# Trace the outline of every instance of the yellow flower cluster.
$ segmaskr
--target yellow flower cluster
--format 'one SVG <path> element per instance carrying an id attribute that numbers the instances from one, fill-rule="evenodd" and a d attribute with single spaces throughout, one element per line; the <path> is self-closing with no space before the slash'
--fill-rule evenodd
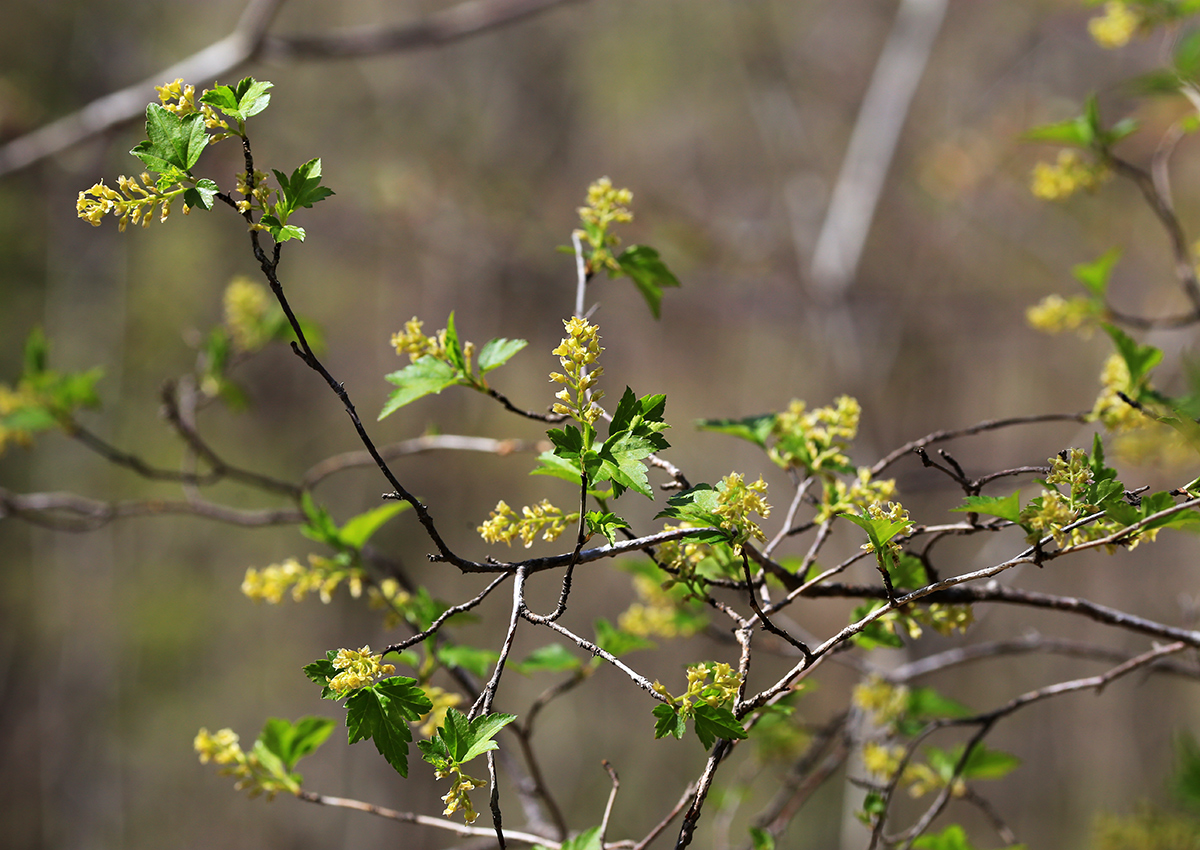
<path id="1" fill-rule="evenodd" d="M 169 83 L 155 87 L 163 108 L 181 117 L 200 111 L 204 118 L 206 129 L 213 130 L 228 131 L 228 125 L 212 107 L 204 103 L 196 104 L 194 85 L 183 85 L 182 77 Z M 217 142 L 229 137 L 232 133 L 220 132 L 211 136 L 210 142 Z"/>
<path id="2" fill-rule="evenodd" d="M 340 649 L 332 662 L 333 667 L 341 672 L 328 679 L 328 687 L 339 694 L 339 698 L 346 696 L 349 692 L 370 684 L 378 677 L 392 674 L 396 671 L 394 665 L 381 663 L 382 655 L 372 655 L 369 646 L 363 646 L 360 650 Z"/>
<path id="3" fill-rule="evenodd" d="M 611 249 L 620 244 L 620 238 L 608 232 L 610 225 L 618 223 L 628 223 L 634 219 L 629 207 L 632 201 L 632 193 L 627 189 L 614 187 L 609 177 L 603 177 L 589 185 L 586 206 L 577 209 L 584 228 L 575 232 L 591 247 L 588 256 L 588 264 L 592 273 L 604 268 L 615 274 L 620 271 L 620 266 Z"/>
<path id="4" fill-rule="evenodd" d="M 316 592 L 324 603 L 330 603 L 332 594 L 343 580 L 347 581 L 352 596 L 357 598 L 361 595 L 363 583 L 363 571 L 358 568 L 342 566 L 327 558 L 310 554 L 308 558 L 310 565 L 306 568 L 292 557 L 279 564 L 274 564 L 259 570 L 248 568 L 241 586 L 242 594 L 257 602 L 264 601 L 270 604 L 279 604 L 289 590 L 294 601 L 300 602 L 311 592 Z"/>
<path id="5" fill-rule="evenodd" d="M 869 505 L 885 501 L 895 495 L 897 489 L 894 479 L 873 480 L 869 467 L 858 467 L 856 479 L 848 484 L 840 479 L 832 478 L 825 483 L 822 503 L 815 518 L 816 522 L 821 523 L 838 514 L 855 511 L 859 507 L 865 508 Z"/>
<path id="6" fill-rule="evenodd" d="M 618 617 L 618 625 L 620 629 L 640 637 L 669 639 L 694 635 L 703 628 L 705 620 L 701 617 L 681 616 L 680 604 L 662 585 L 645 575 L 635 575 L 632 580 L 633 587 L 640 601 L 632 604 Z"/>
<path id="7" fill-rule="evenodd" d="M 722 662 L 704 662 L 687 667 L 688 689 L 681 698 L 689 707 L 696 702 L 703 702 L 712 707 L 716 708 L 729 705 L 736 699 L 741 683 L 740 677 L 730 665 Z M 711 675 L 712 682 L 707 681 Z"/>
<path id="8" fill-rule="evenodd" d="M 423 322 L 414 316 L 410 321 L 406 322 L 403 330 L 394 334 L 391 338 L 390 343 L 396 351 L 397 355 L 408 354 L 411 362 L 415 362 L 422 357 L 428 355 L 440 359 L 445 359 L 445 329 L 439 331 L 435 337 L 427 337 L 422 330 Z"/>
<path id="9" fill-rule="evenodd" d="M 1143 22 L 1141 12 L 1122 0 L 1110 0 L 1105 3 L 1103 15 L 1091 19 L 1088 23 L 1089 32 L 1094 40 L 1102 47 L 1109 49 L 1119 48 L 1127 44 Z"/>
<path id="10" fill-rule="evenodd" d="M 177 185 L 177 189 L 161 192 L 152 182 L 149 174 L 145 173 L 139 175 L 143 185 L 139 185 L 136 179 L 124 176 L 118 178 L 119 193 L 101 181 L 77 195 L 77 216 L 95 226 L 100 226 L 105 215 L 110 213 L 119 219 L 119 229 L 122 233 L 131 222 L 135 225 L 149 226 L 155 207 L 159 205 L 159 221 L 164 223 L 171 213 L 171 203 L 184 192 L 184 187 Z M 189 207 L 184 203 L 183 210 L 185 215 L 189 214 Z"/>
<path id="11" fill-rule="evenodd" d="M 384 623 L 385 628 L 394 628 L 402 621 L 404 609 L 411 599 L 411 595 L 402 589 L 398 581 L 393 578 L 385 578 L 376 585 L 368 587 L 368 607 L 373 610 L 385 610 Z"/>
<path id="12" fill-rule="evenodd" d="M 263 323 L 272 302 L 266 287 L 245 276 L 237 276 L 227 285 L 223 298 L 225 323 L 235 348 L 240 351 L 247 352 L 255 351 L 267 342 L 267 329 Z"/>
<path id="13" fill-rule="evenodd" d="M 1031 190 L 1035 197 L 1045 200 L 1064 200 L 1081 189 L 1091 191 L 1110 175 L 1108 170 L 1102 166 L 1084 162 L 1076 151 L 1064 148 L 1059 154 L 1055 163 L 1038 162 L 1034 167 L 1031 180 Z"/>
<path id="14" fill-rule="evenodd" d="M 521 518 L 502 499 L 490 514 L 490 518 L 477 528 L 478 533 L 489 543 L 503 542 L 510 546 L 514 537 L 520 537 L 525 548 L 529 548 L 540 532 L 544 541 L 554 541 L 573 523 L 578 522 L 579 512 L 565 513 L 544 498 L 539 504 L 523 507 Z"/>
<path id="15" fill-rule="evenodd" d="M 746 484 L 741 474 L 733 472 L 723 478 L 717 488 L 719 492 L 718 506 L 713 510 L 721 519 L 720 527 L 731 535 L 734 554 L 740 554 L 742 544 L 752 538 L 765 542 L 766 537 L 757 523 L 749 519 L 749 514 L 755 513 L 764 518 L 770 515 L 771 507 L 765 497 L 768 486 L 761 476 L 755 483 Z"/>
<path id="16" fill-rule="evenodd" d="M 38 407 L 36 399 L 26 386 L 19 385 L 15 390 L 0 383 L 0 418 L 7 417 L 22 410 Z M 20 428 L 13 428 L 0 424 L 0 454 L 2 454 L 10 443 L 26 447 L 32 446 L 33 441 L 32 434 L 27 430 Z"/>
<path id="17" fill-rule="evenodd" d="M 807 411 L 804 401 L 793 399 L 787 410 L 778 414 L 772 432 L 776 443 L 768 450 L 772 460 L 783 468 L 803 467 L 812 472 L 831 472 L 850 464 L 844 452 L 849 442 L 856 437 L 862 409 L 856 399 L 848 396 L 840 396 L 834 405 Z"/>
<path id="18" fill-rule="evenodd" d="M 555 396 L 558 400 L 552 408 L 555 413 L 571 416 L 582 424 L 591 424 L 599 417 L 601 410 L 594 402 L 604 396 L 602 391 L 593 389 L 603 372 L 603 368 L 595 365 L 603 349 L 599 344 L 598 327 L 584 319 L 573 317 L 563 322 L 568 335 L 552 352 L 559 357 L 563 373 L 552 372 L 549 381 L 565 385 Z"/>
<path id="19" fill-rule="evenodd" d="M 470 791 L 487 785 L 486 780 L 475 778 L 463 773 L 459 767 L 455 765 L 455 780 L 448 793 L 441 798 L 446 804 L 442 815 L 449 817 L 461 810 L 467 824 L 473 823 L 478 816 L 468 795 Z M 447 778 L 450 774 L 443 771 L 435 771 L 435 779 Z"/>
<path id="20" fill-rule="evenodd" d="M 210 761 L 222 766 L 219 774 L 237 777 L 236 790 L 248 790 L 250 798 L 266 793 L 270 800 L 280 791 L 298 793 L 300 787 L 296 779 L 273 772 L 264 765 L 255 752 L 245 753 L 240 746 L 238 735 L 228 728 L 222 729 L 214 734 L 202 727 L 194 739 L 194 750 L 198 753 L 200 762 L 207 765 Z"/>
<path id="21" fill-rule="evenodd" d="M 1122 355 L 1113 353 L 1106 361 L 1101 373 L 1102 390 L 1098 396 L 1090 414 L 1092 420 L 1101 422 L 1108 430 L 1119 433 L 1133 430 L 1147 425 L 1149 421 L 1145 415 L 1120 397 L 1121 392 L 1128 394 L 1135 392 L 1127 365 Z"/>
<path id="22" fill-rule="evenodd" d="M 265 209 L 269 204 L 272 191 L 267 183 L 268 175 L 256 169 L 253 173 L 253 188 L 248 177 L 248 172 L 239 172 L 236 176 L 236 191 L 243 196 L 243 200 L 236 202 L 237 209 L 244 214 L 251 208 L 251 199 L 257 201 L 259 206 Z"/>
<path id="23" fill-rule="evenodd" d="M 854 688 L 852 696 L 852 704 L 869 713 L 874 724 L 883 727 L 892 727 L 908 711 L 909 697 L 909 690 L 906 686 L 893 684 L 877 674 L 873 674 Z"/>
<path id="24" fill-rule="evenodd" d="M 872 741 L 864 742 L 862 754 L 863 765 L 869 774 L 883 781 L 890 781 L 899 768 L 905 749 L 901 746 L 890 746 Z M 927 764 L 910 762 L 906 767 L 901 782 L 907 786 L 910 797 L 917 798 L 946 786 L 940 775 Z M 953 796 L 960 797 L 967 791 L 965 783 L 960 777 L 956 782 L 952 792 Z"/>
<path id="25" fill-rule="evenodd" d="M 1027 323 L 1033 328 L 1049 334 L 1055 334 L 1065 331 L 1080 331 L 1080 335 L 1085 338 L 1090 337 L 1096 321 L 1100 318 L 1098 306 L 1093 300 L 1082 296 L 1065 299 L 1055 293 L 1046 297 L 1039 303 L 1028 308 L 1026 312 Z"/>
<path id="26" fill-rule="evenodd" d="M 867 506 L 867 515 L 873 519 L 886 519 L 892 522 L 903 522 L 906 526 L 895 536 L 902 537 L 911 534 L 913 527 L 908 511 L 898 502 L 889 501 L 885 503 L 877 503 Z M 887 544 L 888 548 L 898 556 L 900 552 L 900 545 L 893 540 Z M 866 551 L 871 552 L 875 551 L 873 544 L 869 542 L 860 547 Z"/>

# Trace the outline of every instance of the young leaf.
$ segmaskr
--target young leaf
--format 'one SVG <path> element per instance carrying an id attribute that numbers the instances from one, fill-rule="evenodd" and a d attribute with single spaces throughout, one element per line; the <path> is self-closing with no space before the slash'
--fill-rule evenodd
<path id="1" fill-rule="evenodd" d="M 612 625 L 607 619 L 601 618 L 594 621 L 595 641 L 599 647 L 614 656 L 619 656 L 638 650 L 654 648 L 655 644 L 646 638 L 618 628 Z"/>
<path id="2" fill-rule="evenodd" d="M 480 677 L 484 676 L 499 657 L 498 653 L 492 650 L 466 646 L 443 646 L 438 648 L 437 653 L 438 660 L 447 667 L 460 668 Z"/>
<path id="3" fill-rule="evenodd" d="M 693 712 L 693 727 L 705 750 L 709 750 L 716 739 L 737 739 L 746 738 L 747 734 L 740 723 L 728 708 L 715 707 L 701 702 L 695 705 Z"/>
<path id="4" fill-rule="evenodd" d="M 188 207 L 208 210 L 212 208 L 214 199 L 219 190 L 218 185 L 209 178 L 198 179 L 196 186 L 187 188 L 184 193 L 184 202 Z"/>
<path id="5" fill-rule="evenodd" d="M 1108 251 L 1093 262 L 1078 264 L 1072 268 L 1072 275 L 1095 296 L 1101 299 L 1105 298 L 1112 271 L 1122 254 L 1121 249 L 1115 248 Z"/>
<path id="6" fill-rule="evenodd" d="M 1150 371 L 1162 360 L 1163 354 L 1161 350 L 1149 345 L 1140 345 L 1121 329 L 1109 324 L 1103 324 L 1102 327 L 1112 339 L 1118 352 L 1125 361 L 1130 375 L 1130 386 L 1137 389 Z"/>
<path id="7" fill-rule="evenodd" d="M 568 672 L 580 669 L 582 665 L 581 661 L 561 644 L 549 644 L 536 649 L 522 661 L 514 665 L 518 672 L 527 675 L 537 672 Z"/>
<path id="8" fill-rule="evenodd" d="M 457 333 L 454 313 L 452 310 L 447 321 L 445 340 L 445 352 L 457 372 L 464 376 L 469 375 L 469 371 L 462 344 Z"/>
<path id="9" fill-rule="evenodd" d="M 776 850 L 776 844 L 774 836 L 769 832 L 764 829 L 757 827 L 750 827 L 750 833 L 752 850 Z"/>
<path id="10" fill-rule="evenodd" d="M 181 118 L 158 104 L 152 104 L 147 106 L 146 119 L 147 139 L 132 149 L 131 153 L 141 159 L 149 171 L 162 172 L 171 167 L 188 173 L 209 141 L 202 114 L 196 113 Z"/>
<path id="11" fill-rule="evenodd" d="M 322 686 L 321 699 L 340 699 L 339 695 L 328 686 L 328 681 L 339 673 L 332 663 L 337 654 L 336 650 L 329 650 L 325 658 L 314 661 L 304 667 L 303 671 L 308 679 Z"/>
<path id="12" fill-rule="evenodd" d="M 284 200 L 281 205 L 284 213 L 280 218 L 286 223 L 287 215 L 302 207 L 310 208 L 316 203 L 335 193 L 327 187 L 321 186 L 322 166 L 320 158 L 315 158 L 296 168 L 289 177 L 277 170 L 272 170 L 280 185 Z"/>
<path id="13" fill-rule="evenodd" d="M 907 529 L 909 523 L 902 520 L 891 520 L 885 517 L 871 517 L 867 515 L 857 515 L 849 513 L 843 513 L 839 516 L 857 525 L 866 532 L 870 541 L 873 545 L 876 553 L 882 553 L 889 542 Z"/>
<path id="14" fill-rule="evenodd" d="M 396 501 L 387 503 L 352 518 L 343 525 L 337 533 L 340 540 L 343 544 L 359 550 L 381 526 L 397 514 L 410 507 L 409 503 Z"/>
<path id="15" fill-rule="evenodd" d="M 766 441 L 773 429 L 777 418 L 777 414 L 772 413 L 738 419 L 717 419 L 697 420 L 696 427 L 700 430 L 712 431 L 726 434 L 750 441 L 762 448 L 766 448 Z"/>
<path id="16" fill-rule="evenodd" d="M 402 777 L 407 777 L 408 765 L 407 759 L 408 745 L 412 739 L 408 722 L 419 720 L 421 715 L 432 711 L 432 703 L 411 677 L 394 677 L 354 690 L 346 704 L 347 714 L 346 721 L 350 744 L 369 738 L 373 740 L 378 751 Z"/>
<path id="17" fill-rule="evenodd" d="M 680 712 L 675 708 L 661 702 L 653 709 L 652 713 L 656 719 L 655 730 L 655 738 L 659 739 L 671 735 L 677 739 L 682 739 L 686 731 L 686 723 Z"/>
<path id="18" fill-rule="evenodd" d="M 940 833 L 932 833 L 923 835 L 912 843 L 914 850 L 975 850 L 974 846 L 969 841 L 963 828 L 957 824 L 951 824 Z"/>
<path id="19" fill-rule="evenodd" d="M 486 373 L 504 364 L 513 356 L 528 345 L 527 340 L 498 338 L 488 341 L 480 350 L 478 356 L 478 364 L 481 375 Z"/>
<path id="20" fill-rule="evenodd" d="M 263 111 L 269 104 L 271 96 L 267 92 L 274 84 L 264 81 L 257 81 L 247 76 L 233 87 L 226 85 L 217 86 L 205 92 L 201 97 L 201 101 L 215 107 L 228 116 L 243 121 Z"/>
<path id="21" fill-rule="evenodd" d="M 339 530 L 328 511 L 322 506 L 315 503 L 309 492 L 305 491 L 302 495 L 301 506 L 306 518 L 306 523 L 300 530 L 302 534 L 310 539 L 320 542 L 335 548 L 339 548 L 340 541 Z"/>
<path id="22" fill-rule="evenodd" d="M 582 832 L 577 836 L 563 842 L 560 847 L 560 850 L 603 850 L 602 844 L 600 840 L 600 827 L 596 826 L 588 829 Z"/>
<path id="23" fill-rule="evenodd" d="M 403 369 L 385 376 L 389 382 L 395 384 L 398 388 L 392 392 L 379 415 L 380 420 L 413 401 L 430 394 L 437 394 L 446 388 L 460 382 L 458 375 L 453 366 L 427 354 Z"/>
<path id="24" fill-rule="evenodd" d="M 982 513 L 1008 520 L 1014 523 L 1019 523 L 1020 508 L 1019 501 L 1019 490 L 1006 497 L 968 496 L 964 498 L 964 505 L 950 510 L 957 512 Z"/>
<path id="25" fill-rule="evenodd" d="M 563 458 L 552 452 L 546 450 L 538 456 L 539 466 L 530 471 L 529 475 L 548 475 L 572 482 L 577 487 L 581 484 L 581 473 L 577 462 Z"/>
<path id="26" fill-rule="evenodd" d="M 662 292 L 663 287 L 679 287 L 680 283 L 661 260 L 657 251 L 649 246 L 635 245 L 628 248 L 615 258 L 620 270 L 633 281 L 647 303 L 655 319 L 660 319 Z M 616 273 L 610 270 L 609 274 L 612 278 Z"/>
<path id="27" fill-rule="evenodd" d="M 616 528 L 630 528 L 628 521 L 610 512 L 588 511 L 585 515 L 588 534 L 602 534 L 612 546 L 616 542 Z"/>
<path id="28" fill-rule="evenodd" d="M 312 716 L 302 718 L 294 723 L 282 718 L 268 718 L 259 739 L 265 748 L 279 758 L 285 770 L 291 773 L 299 759 L 316 750 L 329 736 L 336 724 L 333 719 Z"/>

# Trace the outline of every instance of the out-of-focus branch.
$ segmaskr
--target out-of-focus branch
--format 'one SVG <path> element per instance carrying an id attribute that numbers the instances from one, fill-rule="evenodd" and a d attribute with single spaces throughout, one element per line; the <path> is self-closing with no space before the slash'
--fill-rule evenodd
<path id="1" fill-rule="evenodd" d="M 811 268 L 811 275 L 819 291 L 832 301 L 840 299 L 854 279 L 888 170 L 915 91 L 923 73 L 946 10 L 947 0 L 902 0 L 889 37 L 881 53 L 860 110 L 814 251 Z"/>
<path id="2" fill-rule="evenodd" d="M 243 510 L 200 500 L 185 501 L 153 499 L 107 502 L 64 492 L 19 494 L 0 488 L 0 518 L 10 516 L 22 519 L 32 524 L 57 530 L 78 532 L 91 531 L 116 520 L 130 517 L 178 514 L 192 515 L 240 526 L 252 527 L 301 523 L 305 516 L 296 509 L 266 510 Z"/>
<path id="3" fill-rule="evenodd" d="M 188 80 L 210 80 L 227 73 L 249 61 L 261 47 L 263 37 L 284 0 L 251 0 L 234 30 L 226 37 L 140 82 L 99 98 L 77 111 L 3 145 L 0 149 L 0 175 L 18 170 L 119 125 L 144 115 L 148 97 L 155 86 L 177 78 Z"/>
<path id="4" fill-rule="evenodd" d="M 216 79 L 256 60 L 285 61 L 365 57 L 437 46 L 502 27 L 566 2 L 562 0 L 469 0 L 411 23 L 395 26 L 372 26 L 335 31 L 318 35 L 267 35 L 267 30 L 285 0 L 251 0 L 234 30 L 228 36 L 140 82 L 104 96 L 73 113 L 0 146 L 0 176 L 28 166 L 108 130 L 143 116 L 152 87 L 174 79 L 206 81 Z"/>

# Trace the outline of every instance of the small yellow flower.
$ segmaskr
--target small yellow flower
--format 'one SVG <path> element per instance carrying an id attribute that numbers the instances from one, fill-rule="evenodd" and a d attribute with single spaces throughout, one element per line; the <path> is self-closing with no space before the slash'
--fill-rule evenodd
<path id="1" fill-rule="evenodd" d="M 1114 49 L 1126 45 L 1142 24 L 1142 17 L 1139 11 L 1122 0 L 1110 0 L 1105 3 L 1104 14 L 1089 20 L 1088 29 L 1093 39 L 1102 47 L 1108 49 Z"/>
<path id="2" fill-rule="evenodd" d="M 226 324 L 235 347 L 239 351 L 249 352 L 257 350 L 267 341 L 263 321 L 272 302 L 266 288 L 244 276 L 236 276 L 229 284 L 224 292 L 223 303 Z"/>
<path id="3" fill-rule="evenodd" d="M 1076 151 L 1064 148 L 1059 154 L 1055 163 L 1038 162 L 1032 171 L 1031 190 L 1035 197 L 1045 200 L 1064 200 L 1080 189 L 1093 190 L 1109 176 L 1109 171 L 1101 166 L 1085 163 Z"/>
<path id="4" fill-rule="evenodd" d="M 1029 307 L 1026 312 L 1027 323 L 1033 328 L 1049 334 L 1079 330 L 1084 337 L 1090 336 L 1098 315 L 1097 307 L 1092 300 L 1082 296 L 1065 299 L 1055 293 L 1046 297 L 1036 305 Z"/>
<path id="5" fill-rule="evenodd" d="M 363 646 L 360 650 L 340 649 L 332 662 L 333 667 L 341 672 L 328 679 L 328 687 L 339 694 L 339 698 L 346 696 L 352 691 L 372 683 L 377 677 L 389 675 L 395 672 L 394 665 L 381 663 L 382 655 L 372 655 L 369 646 Z"/>

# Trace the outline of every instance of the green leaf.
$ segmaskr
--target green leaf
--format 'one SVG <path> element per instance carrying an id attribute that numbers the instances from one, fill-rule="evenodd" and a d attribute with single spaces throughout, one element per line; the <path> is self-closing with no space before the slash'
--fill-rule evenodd
<path id="1" fill-rule="evenodd" d="M 746 738 L 747 734 L 740 723 L 728 708 L 716 707 L 702 702 L 696 704 L 693 709 L 693 727 L 705 750 L 709 750 L 716 739 L 739 739 Z"/>
<path id="2" fill-rule="evenodd" d="M 618 628 L 614 626 L 607 620 L 602 617 L 594 621 L 595 641 L 598 646 L 615 657 L 619 657 L 634 651 L 654 648 L 655 644 L 646 638 Z"/>
<path id="3" fill-rule="evenodd" d="M 469 672 L 479 677 L 483 677 L 499 657 L 498 653 L 492 650 L 466 646 L 440 646 L 437 651 L 438 660 L 447 667 L 460 668 Z"/>
<path id="4" fill-rule="evenodd" d="M 460 375 L 467 377 L 470 373 L 466 361 L 464 350 L 456 329 L 454 312 L 452 310 L 447 321 L 444 350 L 451 363 Z"/>
<path id="5" fill-rule="evenodd" d="M 1120 249 L 1115 248 L 1108 251 L 1093 262 L 1078 264 L 1072 268 L 1072 275 L 1095 296 L 1100 299 L 1105 299 L 1112 271 L 1122 254 Z"/>
<path id="6" fill-rule="evenodd" d="M 652 713 L 656 719 L 655 730 L 655 738 L 659 739 L 671 735 L 677 739 L 682 739 L 686 731 L 686 723 L 680 712 L 674 707 L 661 702 L 653 708 Z"/>
<path id="7" fill-rule="evenodd" d="M 437 731 L 437 735 L 429 742 L 421 742 L 420 746 L 425 760 L 438 767 L 438 759 L 458 765 L 462 765 L 485 752 L 497 749 L 498 745 L 492 738 L 504 727 L 516 719 L 516 715 L 502 714 L 489 714 L 470 721 L 464 713 L 450 707 L 447 712 L 444 723 Z"/>
<path id="8" fill-rule="evenodd" d="M 1140 345 L 1121 329 L 1109 324 L 1102 324 L 1102 328 L 1111 337 L 1118 352 L 1124 360 L 1130 373 L 1130 387 L 1138 388 L 1150 371 L 1162 360 L 1163 352 L 1155 347 L 1147 345 Z"/>
<path id="9" fill-rule="evenodd" d="M 758 827 L 751 827 L 749 831 L 750 833 L 752 850 L 775 850 L 776 846 L 775 838 L 770 832 Z"/>
<path id="10" fill-rule="evenodd" d="M 332 663 L 337 654 L 336 650 L 329 650 L 325 658 L 314 661 L 304 667 L 303 671 L 308 679 L 322 686 L 321 699 L 340 699 L 339 695 L 329 687 L 328 683 L 338 672 Z"/>
<path id="11" fill-rule="evenodd" d="M 293 770 L 298 760 L 316 750 L 329 736 L 336 724 L 334 719 L 310 716 L 302 718 L 294 723 L 282 718 L 268 718 L 259 739 L 269 751 L 279 758 L 285 770 L 289 772 Z"/>
<path id="12" fill-rule="evenodd" d="M 1094 134 L 1085 117 L 1079 116 L 1074 118 L 1033 128 L 1026 132 L 1023 136 L 1026 141 L 1047 142 L 1083 148 L 1090 148 L 1095 138 Z"/>
<path id="13" fill-rule="evenodd" d="M 23 352 L 23 377 L 32 378 L 47 370 L 49 349 L 49 343 L 41 326 L 35 326 L 30 332 L 26 340 Z"/>
<path id="14" fill-rule="evenodd" d="M 334 194 L 330 188 L 321 185 L 322 165 L 320 158 L 315 158 L 296 168 L 289 177 L 277 170 L 272 170 L 279 182 L 284 201 L 276 207 L 282 206 L 285 214 L 280 216 L 281 220 L 286 222 L 287 215 L 300 208 L 310 208 L 316 203 Z"/>
<path id="15" fill-rule="evenodd" d="M 917 850 L 974 850 L 974 846 L 969 841 L 963 828 L 957 824 L 950 824 L 941 833 L 924 835 L 915 840 L 912 845 Z"/>
<path id="16" fill-rule="evenodd" d="M 478 354 L 478 364 L 480 373 L 484 374 L 504 364 L 513 356 L 528 345 L 527 340 L 517 339 L 496 338 L 488 341 L 480 350 Z"/>
<path id="17" fill-rule="evenodd" d="M 218 185 L 209 178 L 201 178 L 194 187 L 187 188 L 184 193 L 184 202 L 188 207 L 208 210 L 212 208 L 215 196 L 219 191 Z"/>
<path id="18" fill-rule="evenodd" d="M 864 649 L 871 650 L 879 647 L 898 648 L 904 648 L 903 640 L 884 623 L 876 619 L 870 623 L 860 632 L 852 637 L 854 643 Z M 850 622 L 855 623 L 860 621 L 874 611 L 886 605 L 880 600 L 875 600 L 856 607 L 851 614 Z"/>
<path id="19" fill-rule="evenodd" d="M 679 287 L 680 283 L 662 261 L 657 251 L 649 246 L 634 245 L 628 248 L 615 258 L 622 273 L 629 277 L 641 293 L 655 318 L 660 319 L 662 289 L 666 287 Z M 617 276 L 610 269 L 610 277 Z"/>
<path id="20" fill-rule="evenodd" d="M 560 850 L 603 850 L 600 838 L 600 826 L 595 826 L 582 832 L 577 836 L 563 842 L 560 847 Z"/>
<path id="21" fill-rule="evenodd" d="M 389 397 L 378 418 L 382 419 L 411 402 L 430 394 L 437 394 L 448 387 L 461 382 L 453 366 L 430 355 L 425 356 L 401 370 L 385 376 L 386 380 L 398 387 Z"/>
<path id="22" fill-rule="evenodd" d="M 305 491 L 301 498 L 301 506 L 306 518 L 306 524 L 300 528 L 301 533 L 310 539 L 326 544 L 333 548 L 338 548 L 341 541 L 338 527 L 327 510 L 322 506 L 316 504 L 309 491 Z"/>
<path id="23" fill-rule="evenodd" d="M 1178 800 L 1194 813 L 1200 813 L 1200 747 L 1191 733 L 1183 732 L 1176 737 L 1175 746 L 1175 764 L 1171 780 L 1172 791 Z"/>
<path id="24" fill-rule="evenodd" d="M 140 159 L 150 171 L 163 172 L 172 167 L 188 173 L 209 141 L 202 114 L 196 113 L 181 118 L 158 104 L 153 104 L 147 106 L 146 119 L 147 139 L 132 149 L 131 153 Z"/>
<path id="25" fill-rule="evenodd" d="M 589 511 L 584 515 L 587 526 L 588 534 L 602 534 L 611 546 L 616 543 L 616 528 L 630 528 L 628 521 L 610 512 Z"/>
<path id="26" fill-rule="evenodd" d="M 582 666 L 582 662 L 561 644 L 550 644 L 538 648 L 531 653 L 522 661 L 513 665 L 517 671 L 525 675 L 529 675 L 536 672 L 569 672 L 579 670 Z"/>
<path id="27" fill-rule="evenodd" d="M 898 535 L 906 530 L 908 523 L 902 520 L 891 520 L 885 517 L 870 517 L 864 512 L 862 516 L 849 513 L 843 513 L 839 516 L 857 525 L 865 531 L 874 547 L 877 555 L 882 554 L 888 543 Z"/>
<path id="28" fill-rule="evenodd" d="M 340 542 L 355 549 L 360 549 L 374 534 L 381 526 L 398 514 L 411 506 L 406 502 L 392 501 L 351 518 L 337 532 Z"/>
<path id="29" fill-rule="evenodd" d="M 262 216 L 259 223 L 266 228 L 276 242 L 285 242 L 295 238 L 304 241 L 306 234 L 304 228 L 291 225 L 285 225 L 277 215 L 267 214 Z"/>
<path id="30" fill-rule="evenodd" d="M 697 429 L 727 434 L 752 442 L 762 448 L 766 448 L 766 440 L 771 434 L 777 419 L 777 414 L 771 413 L 739 419 L 716 419 L 698 420 L 696 424 Z"/>
<path id="31" fill-rule="evenodd" d="M 215 107 L 228 116 L 243 121 L 263 111 L 269 104 L 271 96 L 265 92 L 274 87 L 272 83 L 264 81 L 257 81 L 247 76 L 233 87 L 226 85 L 217 86 L 205 92 L 201 97 L 201 101 Z"/>
<path id="32" fill-rule="evenodd" d="M 1020 507 L 1019 500 L 1020 492 L 1019 490 L 1005 497 L 971 496 L 964 497 L 964 505 L 950 510 L 957 512 L 981 513 L 999 517 L 1014 523 L 1019 523 Z"/>
<path id="33" fill-rule="evenodd" d="M 378 751 L 401 776 L 407 777 L 408 765 L 407 759 L 408 745 L 413 738 L 408 723 L 419 720 L 422 715 L 432 710 L 432 703 L 411 677 L 394 677 L 354 690 L 346 704 L 347 714 L 346 721 L 350 745 L 369 738 L 373 740 Z"/>
<path id="34" fill-rule="evenodd" d="M 1014 755 L 1002 751 L 992 750 L 982 745 L 976 745 L 972 750 L 960 775 L 965 779 L 996 779 L 1004 777 L 1020 765 L 1021 759 Z M 948 751 L 935 747 L 926 748 L 926 757 L 930 765 L 944 781 L 949 782 L 954 774 L 954 769 L 962 755 L 964 745 L 960 745 Z"/>
<path id="35" fill-rule="evenodd" d="M 590 446 L 585 442 L 584 435 L 574 425 L 566 424 L 563 429 L 548 429 L 547 435 L 555 446 L 554 454 L 561 458 L 567 459 L 580 458 Z"/>
<path id="36" fill-rule="evenodd" d="M 576 487 L 580 486 L 581 478 L 581 473 L 577 462 L 563 458 L 550 451 L 545 451 L 538 456 L 539 466 L 530 471 L 529 475 L 546 475 L 559 478 L 573 483 Z"/>

